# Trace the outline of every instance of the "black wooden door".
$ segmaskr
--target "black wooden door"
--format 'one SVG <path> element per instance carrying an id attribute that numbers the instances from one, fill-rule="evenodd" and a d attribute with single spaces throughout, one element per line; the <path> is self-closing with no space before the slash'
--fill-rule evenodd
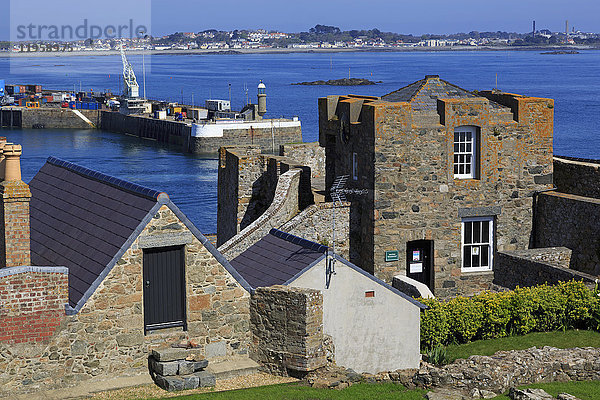
<path id="1" fill-rule="evenodd" d="M 184 250 L 182 246 L 144 250 L 143 259 L 144 299 L 144 310 L 145 330 L 147 331 L 164 328 L 181 326 L 186 327 L 185 304 L 185 281 Z"/>
<path id="2" fill-rule="evenodd" d="M 407 276 L 420 282 L 426 284 L 433 293 L 434 289 L 433 249 L 433 241 L 429 240 L 419 240 L 417 241 L 412 241 L 407 243 Z"/>

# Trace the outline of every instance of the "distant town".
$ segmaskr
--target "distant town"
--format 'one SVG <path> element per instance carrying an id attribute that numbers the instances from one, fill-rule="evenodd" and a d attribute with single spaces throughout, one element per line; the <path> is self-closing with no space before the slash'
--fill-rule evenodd
<path id="1" fill-rule="evenodd" d="M 146 36 L 142 38 L 123 39 L 124 46 L 130 51 L 142 50 L 163 51 L 208 50 L 222 51 L 276 49 L 399 49 L 471 47 L 500 48 L 509 47 L 536 47 L 569 45 L 588 47 L 600 47 L 600 34 L 580 31 L 570 26 L 567 21 L 563 32 L 554 32 L 547 29 L 536 30 L 534 22 L 532 31 L 526 33 L 504 32 L 481 32 L 475 31 L 442 35 L 427 34 L 418 36 L 381 31 L 377 29 L 343 31 L 336 26 L 317 25 L 306 32 L 290 33 L 262 29 L 223 31 L 212 29 L 196 32 L 178 32 L 160 37 Z M 62 41 L 44 41 L 0 42 L 0 52 L 61 52 L 114 51 L 119 49 L 121 39 L 88 39 L 68 42 Z"/>

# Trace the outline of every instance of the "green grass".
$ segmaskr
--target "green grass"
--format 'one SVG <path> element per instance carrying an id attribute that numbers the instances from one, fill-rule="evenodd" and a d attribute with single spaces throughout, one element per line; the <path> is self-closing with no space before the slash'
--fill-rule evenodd
<path id="1" fill-rule="evenodd" d="M 587 347 L 600 347 L 600 333 L 594 331 L 576 330 L 564 331 L 560 331 L 540 333 L 533 333 L 522 336 L 516 336 L 497 339 L 483 340 L 460 345 L 449 345 L 446 349 L 448 361 L 451 362 L 459 358 L 466 358 L 472 355 L 491 355 L 498 351 L 505 350 L 520 350 L 529 348 L 534 346 L 538 347 L 549 346 L 560 348 Z"/>
<path id="2" fill-rule="evenodd" d="M 344 390 L 320 389 L 312 388 L 302 384 L 291 383 L 230 391 L 178 396 L 174 398 L 184 400 L 281 400 L 339 400 L 384 399 L 407 400 L 422 400 L 426 390 L 407 390 L 404 386 L 390 383 L 374 384 L 356 384 Z M 450 361 L 460 358 L 465 358 L 471 355 L 491 355 L 500 350 L 518 350 L 533 347 L 551 346 L 559 348 L 586 347 L 600 347 L 600 333 L 592 331 L 582 331 L 573 330 L 564 332 L 560 331 L 543 333 L 534 333 L 522 336 L 518 336 L 474 342 L 461 345 L 451 345 L 447 347 L 447 355 Z M 582 382 L 552 383 L 529 385 L 524 387 L 540 388 L 555 396 L 559 393 L 564 392 L 569 393 L 583 400 L 600 400 L 600 380 L 590 382 Z M 505 396 L 497 396 L 497 400 L 509 399 Z"/>
<path id="3" fill-rule="evenodd" d="M 523 386 L 527 388 L 538 388 L 544 390 L 555 397 L 560 393 L 569 393 L 582 400 L 600 400 L 600 381 L 582 381 L 580 382 L 557 382 L 536 384 Z M 509 396 L 498 396 L 493 399 L 496 400 L 508 400 Z"/>
<path id="4" fill-rule="evenodd" d="M 326 389 L 317 389 L 293 383 L 295 384 L 288 384 L 268 386 L 223 392 L 219 392 L 175 397 L 176 399 L 185 400 L 215 400 L 219 399 L 236 400 L 314 400 L 318 399 L 325 400 L 352 400 L 383 399 L 406 400 L 422 400 L 426 390 L 408 390 L 403 386 L 389 383 L 375 384 L 355 384 L 348 388 L 342 390 Z"/>

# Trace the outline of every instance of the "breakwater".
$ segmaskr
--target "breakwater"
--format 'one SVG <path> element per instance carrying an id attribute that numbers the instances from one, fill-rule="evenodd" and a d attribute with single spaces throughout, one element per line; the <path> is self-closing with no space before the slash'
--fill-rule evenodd
<path id="1" fill-rule="evenodd" d="M 33 128 L 42 129 L 92 129 L 99 126 L 100 122 L 100 111 L 96 110 L 74 110 L 62 108 L 55 108 L 33 109 L 13 107 L 9 107 L 0 109 L 0 127 L 5 128 L 20 128 L 29 129 Z"/>
<path id="2" fill-rule="evenodd" d="M 254 145 L 266 152 L 277 152 L 280 146 L 285 144 L 302 142 L 301 122 L 296 119 L 279 119 L 251 121 L 235 120 L 195 123 L 159 119 L 138 115 L 125 115 L 118 112 L 102 110 L 75 110 L 59 108 L 32 109 L 12 107 L 0 109 L 0 126 L 4 128 L 73 129 L 98 129 L 155 141 L 180 147 L 181 151 L 196 154 L 216 154 L 220 147 L 229 146 Z"/>

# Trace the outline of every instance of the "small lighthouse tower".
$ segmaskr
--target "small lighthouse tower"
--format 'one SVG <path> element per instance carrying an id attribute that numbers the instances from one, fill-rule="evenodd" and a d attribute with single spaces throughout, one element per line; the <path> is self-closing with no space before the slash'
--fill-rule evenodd
<path id="1" fill-rule="evenodd" d="M 259 115 L 261 119 L 267 111 L 266 100 L 266 88 L 265 84 L 261 80 L 258 86 L 258 115 Z"/>

